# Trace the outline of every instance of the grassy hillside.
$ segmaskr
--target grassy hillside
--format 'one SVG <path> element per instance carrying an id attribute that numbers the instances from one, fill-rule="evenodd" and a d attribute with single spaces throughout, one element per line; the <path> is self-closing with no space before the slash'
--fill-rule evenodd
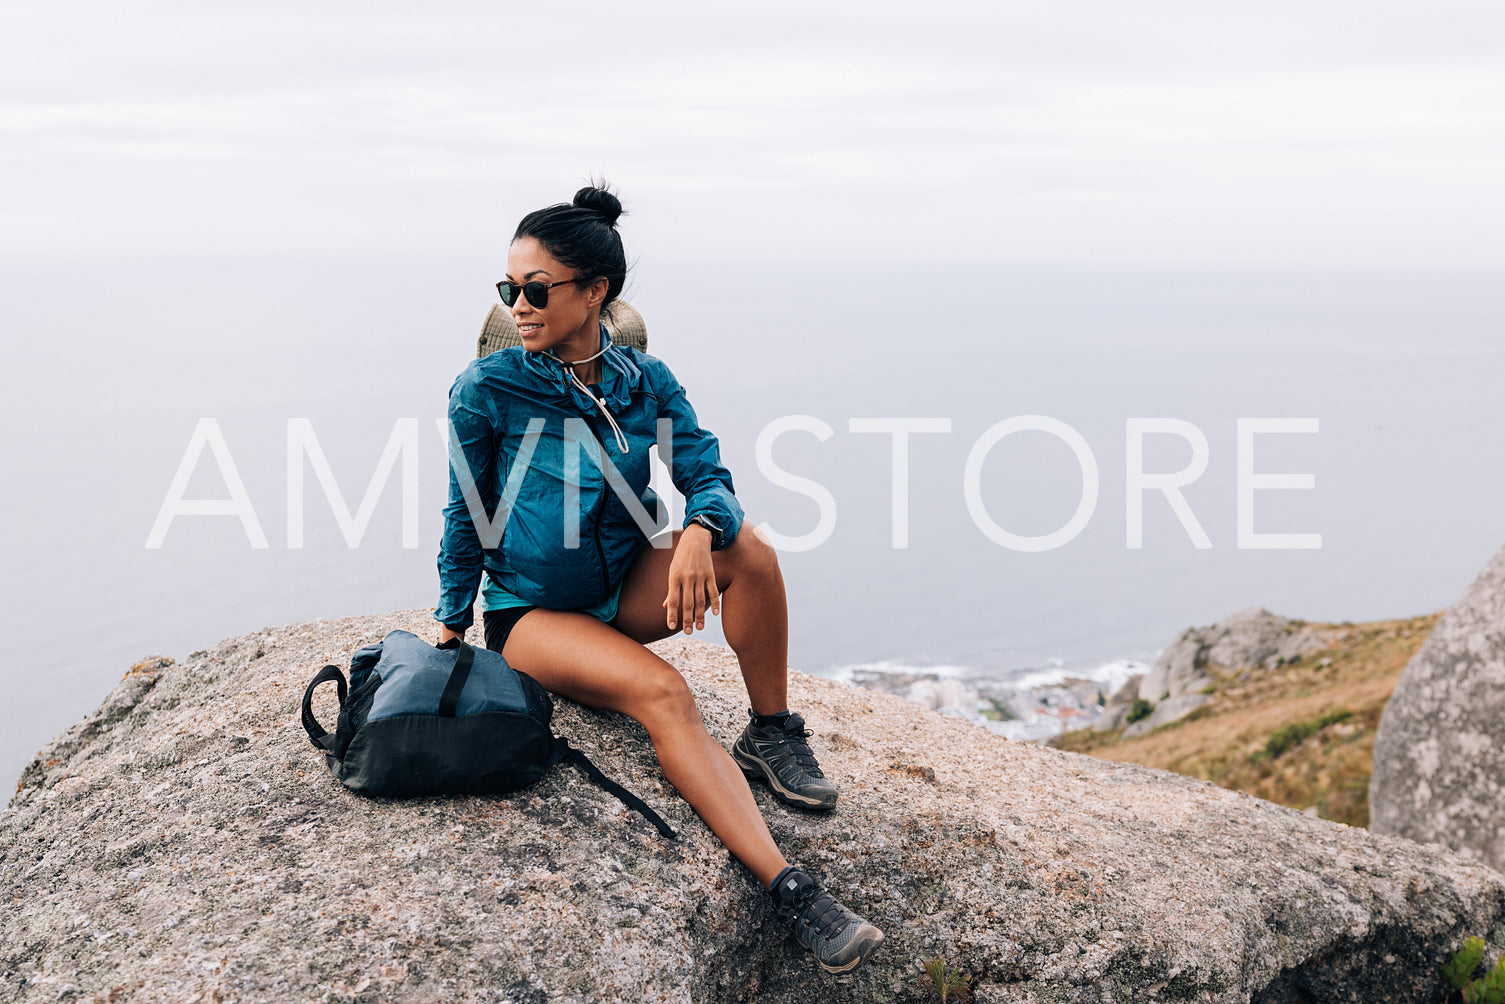
<path id="1" fill-rule="evenodd" d="M 1374 734 L 1383 708 L 1407 662 L 1425 640 L 1440 614 L 1359 624 L 1323 625 L 1341 633 L 1329 647 L 1274 670 L 1220 677 L 1213 700 L 1183 720 L 1134 739 L 1121 740 L 1121 732 L 1095 733 L 1085 730 L 1066 733 L 1053 741 L 1054 746 L 1111 760 L 1132 762 L 1187 774 L 1295 808 L 1316 810 L 1321 817 L 1357 826 L 1367 826 L 1369 815 L 1367 796 Z"/>

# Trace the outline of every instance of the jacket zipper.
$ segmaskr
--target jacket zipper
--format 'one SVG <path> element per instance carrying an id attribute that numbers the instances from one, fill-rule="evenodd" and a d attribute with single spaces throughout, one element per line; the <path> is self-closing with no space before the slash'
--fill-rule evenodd
<path id="1" fill-rule="evenodd" d="M 610 598 L 610 583 L 606 567 L 606 562 L 601 535 L 601 521 L 606 503 L 607 493 L 610 487 L 603 467 L 602 472 L 603 484 L 600 500 L 595 509 L 593 521 L 593 537 L 597 553 L 603 591 L 602 602 Z M 609 462 L 604 441 L 596 428 L 594 416 L 586 416 L 587 424 L 600 446 L 603 462 Z"/>

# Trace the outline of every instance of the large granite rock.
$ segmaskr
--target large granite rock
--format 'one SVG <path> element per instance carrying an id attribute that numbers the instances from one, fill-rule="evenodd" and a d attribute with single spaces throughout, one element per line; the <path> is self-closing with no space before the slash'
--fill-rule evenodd
<path id="1" fill-rule="evenodd" d="M 886 948 L 857 974 L 827 977 L 772 918 L 764 894 L 664 782 L 643 731 L 629 720 L 562 702 L 557 727 L 680 828 L 673 844 L 565 766 L 515 796 L 379 800 L 347 793 L 328 776 L 297 722 L 296 703 L 312 671 L 397 628 L 430 631 L 425 611 L 261 630 L 172 664 L 145 662 L 90 717 L 55 740 L 28 769 L 0 825 L 0 1001 L 266 1001 L 914 1001 L 931 999 L 917 988 L 918 962 L 942 953 L 972 976 L 975 1002 L 1284 1001 L 1442 1001 L 1437 965 L 1467 934 L 1505 939 L 1505 875 L 1439 850 L 1322 821 L 1189 778 L 1018 743 L 899 699 L 796 674 L 791 691 L 844 798 L 831 816 L 802 815 L 758 795 L 780 846 L 888 932 Z M 711 730 L 729 743 L 742 725 L 745 694 L 730 653 L 695 641 L 657 646 L 689 679 Z"/>
<path id="2" fill-rule="evenodd" d="M 1370 794 L 1371 830 L 1441 844 L 1505 870 L 1505 550 L 1500 551 L 1459 599 L 1438 621 L 1430 636 L 1406 667 L 1384 711 L 1375 738 Z"/>

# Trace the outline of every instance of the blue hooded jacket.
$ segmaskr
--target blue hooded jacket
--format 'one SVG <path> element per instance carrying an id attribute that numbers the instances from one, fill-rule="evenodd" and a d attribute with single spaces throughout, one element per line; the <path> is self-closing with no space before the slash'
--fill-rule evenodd
<path id="1" fill-rule="evenodd" d="M 699 516 L 718 530 L 715 548 L 733 544 L 744 517 L 728 470 L 721 465 L 716 438 L 700 426 L 681 386 L 663 361 L 633 348 L 611 345 L 601 357 L 600 394 L 629 448 L 624 454 L 609 420 L 552 359 L 514 346 L 472 361 L 450 388 L 450 485 L 438 563 L 442 596 L 434 618 L 454 630 L 468 628 L 483 569 L 504 589 L 537 607 L 579 610 L 600 603 L 613 593 L 656 524 L 657 496 L 649 487 L 651 455 L 662 425 L 673 456 L 664 457 L 675 486 L 685 496 L 685 526 Z"/>

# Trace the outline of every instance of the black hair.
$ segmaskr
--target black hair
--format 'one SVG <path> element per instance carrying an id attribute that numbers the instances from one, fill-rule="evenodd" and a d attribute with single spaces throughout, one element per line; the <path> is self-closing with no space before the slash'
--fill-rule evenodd
<path id="1" fill-rule="evenodd" d="M 601 183 L 582 188 L 576 192 L 571 204 L 557 204 L 530 213 L 521 220 L 512 238 L 513 242 L 525 237 L 535 238 L 557 261 L 576 270 L 578 283 L 582 285 L 601 277 L 609 279 L 603 309 L 616 299 L 624 284 L 627 268 L 622 241 L 615 225 L 623 210 L 620 200 Z"/>

